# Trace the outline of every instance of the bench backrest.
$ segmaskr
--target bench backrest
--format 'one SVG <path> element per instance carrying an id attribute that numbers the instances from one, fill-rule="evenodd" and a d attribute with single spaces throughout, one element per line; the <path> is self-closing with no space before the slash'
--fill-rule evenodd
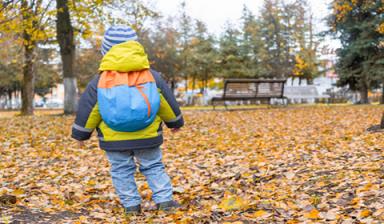
<path id="1" fill-rule="evenodd" d="M 224 92 L 223 97 L 229 98 L 234 97 L 232 98 L 241 97 L 250 97 L 248 98 L 256 97 L 254 98 L 261 97 L 259 98 L 266 97 L 283 97 L 284 93 L 284 85 L 286 81 L 281 79 L 277 80 L 272 80 L 250 79 L 227 79 L 224 83 Z"/>

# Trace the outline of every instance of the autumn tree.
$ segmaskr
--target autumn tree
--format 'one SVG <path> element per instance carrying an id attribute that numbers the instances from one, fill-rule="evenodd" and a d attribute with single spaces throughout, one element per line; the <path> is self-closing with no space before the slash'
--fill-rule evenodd
<path id="1" fill-rule="evenodd" d="M 179 46 L 179 52 L 181 59 L 180 71 L 181 77 L 182 75 L 185 80 L 185 91 L 188 91 L 188 82 L 189 78 L 188 71 L 190 66 L 188 61 L 190 61 L 188 59 L 190 55 L 190 49 L 191 37 L 193 29 L 192 22 L 192 18 L 187 14 L 186 7 L 187 6 L 185 1 L 183 1 L 180 5 L 180 9 L 178 17 L 179 24 L 178 25 L 178 32 L 180 33 Z"/>
<path id="2" fill-rule="evenodd" d="M 287 42 L 283 37 L 282 9 L 280 6 L 280 0 L 265 0 L 263 7 L 261 11 L 260 22 L 260 32 L 265 43 L 266 53 L 263 58 L 263 63 L 267 71 L 265 76 L 274 77 L 284 77 L 289 76 L 290 70 L 286 65 L 286 55 L 284 55 L 284 49 Z"/>
<path id="3" fill-rule="evenodd" d="M 14 95 L 21 90 L 22 70 L 23 65 L 21 60 L 16 60 L 16 58 L 22 57 L 22 52 L 20 48 L 19 40 L 9 33 L 2 32 L 0 35 L 0 49 L 4 49 L 0 53 L 0 97 L 5 101 L 2 105 L 2 107 L 7 106 L 9 109 L 14 99 Z"/>
<path id="4" fill-rule="evenodd" d="M 340 39 L 342 46 L 338 53 L 339 59 L 336 66 L 340 78 L 338 85 L 343 86 L 347 85 L 353 90 L 359 90 L 361 98 L 360 103 L 369 103 L 368 98 L 368 91 L 372 88 L 384 83 L 384 52 L 382 44 L 383 40 L 383 30 L 381 29 L 383 22 L 382 14 L 383 12 L 383 2 L 379 0 L 374 1 L 354 0 L 356 1 L 344 0 L 335 0 L 333 3 L 333 12 L 328 20 L 334 35 Z"/>
<path id="5" fill-rule="evenodd" d="M 291 72 L 290 76 L 293 78 L 299 77 L 299 85 L 304 78 L 310 84 L 312 84 L 314 78 L 319 75 L 318 66 L 319 65 L 316 53 L 319 43 L 314 34 L 313 21 L 313 16 L 307 0 L 297 0 L 286 4 L 282 2 L 282 19 L 284 26 L 284 38 L 286 42 L 284 53 L 286 56 L 285 63 L 287 67 L 291 68 Z"/>
<path id="6" fill-rule="evenodd" d="M 52 12 L 52 6 L 51 8 L 52 1 L 32 0 L 22 0 L 18 1 L 13 1 L 3 2 L 0 14 L 1 13 L 0 30 L 7 33 L 11 33 L 20 40 L 23 50 L 23 75 L 21 93 L 22 91 L 22 102 L 21 115 L 33 115 L 33 110 L 34 87 L 36 72 L 36 49 L 39 43 L 43 42 L 48 40 L 52 33 L 50 27 L 51 20 L 50 15 Z"/>
<path id="7" fill-rule="evenodd" d="M 297 40 L 299 51 L 295 52 L 294 63 L 292 74 L 293 78 L 298 77 L 299 79 L 299 84 L 301 84 L 301 80 L 303 79 L 307 80 L 308 84 L 312 84 L 314 79 L 320 74 L 319 69 L 319 61 L 317 55 L 317 49 L 319 45 L 319 41 L 316 40 L 314 36 L 313 26 L 312 15 L 309 15 L 308 21 L 305 25 L 305 27 L 300 29 L 295 32 L 295 36 L 300 37 Z"/>
<path id="8" fill-rule="evenodd" d="M 299 81 L 305 79 L 310 83 L 319 74 L 318 69 L 318 63 L 316 54 L 318 44 L 313 29 L 313 21 L 310 9 L 307 0 L 283 1 L 285 0 L 266 0 L 261 11 L 261 15 L 258 19 L 259 33 L 261 41 L 258 57 L 261 62 L 261 69 L 263 76 L 270 77 L 280 77 L 284 78 L 291 77 L 299 77 Z"/>
<path id="9" fill-rule="evenodd" d="M 0 98 L 3 97 L 5 98 L 5 105 L 11 105 L 13 99 L 13 95 L 15 92 L 20 90 L 21 78 L 19 74 L 21 73 L 20 69 L 20 65 L 14 61 L 6 64 L 2 63 L 0 63 Z"/>
<path id="10" fill-rule="evenodd" d="M 15 95 L 19 93 L 21 89 L 22 77 L 23 76 L 22 61 L 16 59 L 21 57 L 23 53 L 18 43 L 18 39 L 9 34 L 8 35 L 2 34 L 2 41 L 0 44 L 0 48 L 5 50 L 0 52 L 0 56 L 2 59 L 0 63 L 0 96 L 5 96 L 5 104 L 10 109 L 12 103 L 17 103 Z M 37 47 L 35 50 L 36 55 L 35 59 L 36 75 L 35 79 L 34 92 L 42 97 L 44 97 L 60 80 L 60 78 L 56 67 L 52 63 L 53 59 L 57 56 L 55 48 Z"/>
<path id="11" fill-rule="evenodd" d="M 219 73 L 221 77 L 227 77 L 225 78 L 234 77 L 243 77 L 245 74 L 242 64 L 241 49 L 239 45 L 241 36 L 241 34 L 239 30 L 235 28 L 233 24 L 227 23 L 225 30 L 219 40 L 219 48 L 220 66 Z"/>
<path id="12" fill-rule="evenodd" d="M 60 82 L 61 78 L 59 74 L 57 66 L 54 66 L 52 63 L 57 56 L 55 48 L 38 48 L 36 52 L 37 52 L 36 61 L 36 72 L 35 89 L 35 93 L 42 97 L 45 101 L 45 95 L 51 92 L 52 88 L 56 86 L 56 84 Z"/>
<path id="13" fill-rule="evenodd" d="M 180 70 L 181 63 L 181 59 L 178 52 L 178 47 L 179 33 L 175 27 L 174 27 L 172 18 L 169 18 L 165 23 L 161 22 L 158 22 L 155 28 L 156 32 L 151 32 L 146 42 L 146 49 L 148 52 L 149 57 L 152 64 L 153 68 L 161 72 L 163 76 L 171 85 L 171 89 L 174 90 L 176 87 L 176 82 L 181 78 L 178 74 Z"/>
<path id="14" fill-rule="evenodd" d="M 215 40 L 213 36 L 209 33 L 207 29 L 206 24 L 199 20 L 195 20 L 195 29 L 196 31 L 193 36 L 190 48 L 191 54 L 189 61 L 193 66 L 191 66 L 189 71 L 192 78 L 192 89 L 195 89 L 197 80 L 201 81 L 201 93 L 204 93 L 204 90 L 208 87 L 208 83 L 209 79 L 213 77 L 217 71 L 218 67 L 218 59 L 217 51 L 215 47 Z"/>
<path id="15" fill-rule="evenodd" d="M 245 77 L 251 77 L 253 78 L 260 77 L 266 74 L 266 70 L 262 64 L 261 61 L 262 56 L 265 55 L 264 48 L 263 49 L 264 42 L 260 34 L 260 25 L 258 20 L 254 14 L 244 5 L 241 20 L 241 26 L 240 51 L 240 55 L 242 62 Z"/>
<path id="16" fill-rule="evenodd" d="M 56 0 L 56 6 L 57 10 L 56 15 L 56 30 L 57 40 L 59 44 L 62 64 L 62 69 L 64 85 L 64 114 L 72 114 L 76 112 L 77 108 L 77 87 L 76 76 L 74 72 L 75 49 L 74 30 L 71 20 L 69 7 L 68 0 Z"/>
<path id="17" fill-rule="evenodd" d="M 87 47 L 78 48 L 76 54 L 76 58 L 74 70 L 77 75 L 78 73 L 77 79 L 78 87 L 80 92 L 85 89 L 88 83 L 94 76 L 97 72 L 99 65 L 102 56 L 100 52 L 100 40 L 96 39 L 97 38 L 88 39 L 89 43 L 90 41 L 90 46 L 86 48 Z"/>

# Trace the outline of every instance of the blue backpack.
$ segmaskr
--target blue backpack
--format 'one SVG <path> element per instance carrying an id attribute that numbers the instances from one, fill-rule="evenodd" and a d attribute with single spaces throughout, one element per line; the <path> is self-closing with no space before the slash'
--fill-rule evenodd
<path id="1" fill-rule="evenodd" d="M 99 111 L 104 122 L 113 130 L 123 132 L 134 132 L 145 128 L 152 124 L 155 119 L 160 106 L 160 95 L 157 88 L 155 80 L 149 70 L 145 70 L 137 72 L 129 72 L 121 73 L 113 71 L 106 71 L 101 74 L 98 84 L 97 96 L 99 107 Z"/>

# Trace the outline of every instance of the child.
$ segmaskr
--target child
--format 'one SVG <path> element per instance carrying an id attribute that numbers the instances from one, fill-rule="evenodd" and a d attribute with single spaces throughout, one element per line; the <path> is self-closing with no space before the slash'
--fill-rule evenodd
<path id="1" fill-rule="evenodd" d="M 144 175 L 153 193 L 152 198 L 156 204 L 158 210 L 170 210 L 180 206 L 172 197 L 172 187 L 170 179 L 164 169 L 160 147 L 163 142 L 162 131 L 162 121 L 169 128 L 176 131 L 183 126 L 184 122 L 180 109 L 172 92 L 158 72 L 151 69 L 146 55 L 143 48 L 137 41 L 137 36 L 134 30 L 126 26 L 113 26 L 105 32 L 101 51 L 103 55 L 99 70 L 100 74 L 89 83 L 79 102 L 77 115 L 72 128 L 72 137 L 79 141 L 80 145 L 84 144 L 83 141 L 89 139 L 94 129 L 97 130 L 100 148 L 105 151 L 111 166 L 111 174 L 114 187 L 127 214 L 141 213 L 141 198 L 135 182 L 134 175 L 136 168 L 134 157 L 140 166 L 139 170 Z"/>

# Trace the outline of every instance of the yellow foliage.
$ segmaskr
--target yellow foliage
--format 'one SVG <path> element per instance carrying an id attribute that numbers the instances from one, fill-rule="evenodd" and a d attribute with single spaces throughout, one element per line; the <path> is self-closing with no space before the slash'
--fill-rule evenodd
<path id="1" fill-rule="evenodd" d="M 248 202 L 240 197 L 238 196 L 227 194 L 229 195 L 225 196 L 219 206 L 220 208 L 226 211 L 235 210 L 241 210 L 247 208 L 248 204 Z"/>
<path id="2" fill-rule="evenodd" d="M 23 189 L 17 189 L 12 192 L 12 193 L 17 196 L 23 195 L 25 193 Z"/>
<path id="3" fill-rule="evenodd" d="M 295 55 L 295 59 L 296 63 L 294 68 L 293 70 L 293 74 L 296 76 L 303 76 L 304 72 L 308 67 L 308 65 L 299 55 Z"/>
<path id="4" fill-rule="evenodd" d="M 312 209 L 309 213 L 305 213 L 304 216 L 305 217 L 311 219 L 318 219 L 320 218 L 319 211 L 315 209 Z"/>
<path id="5" fill-rule="evenodd" d="M 378 32 L 382 34 L 384 34 L 384 23 L 381 23 L 377 29 Z"/>
<path id="6" fill-rule="evenodd" d="M 366 209 L 364 210 L 362 210 L 359 215 L 360 215 L 361 218 L 365 218 L 371 215 L 371 211 Z"/>
<path id="7" fill-rule="evenodd" d="M 334 2 L 333 7 L 334 15 L 336 15 L 336 20 L 339 21 L 343 20 L 346 15 L 353 9 L 352 4 L 354 4 L 349 1 L 343 0 L 339 0 Z"/>
<path id="8" fill-rule="evenodd" d="M 259 210 L 255 212 L 252 214 L 253 219 L 254 218 L 266 217 L 270 215 L 269 213 L 263 210 Z"/>

